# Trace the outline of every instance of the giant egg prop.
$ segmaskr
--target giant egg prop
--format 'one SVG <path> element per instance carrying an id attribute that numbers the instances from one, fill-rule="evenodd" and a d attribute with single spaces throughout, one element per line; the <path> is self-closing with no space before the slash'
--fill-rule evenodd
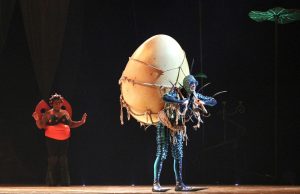
<path id="1" fill-rule="evenodd" d="M 174 86 L 179 87 L 182 83 L 185 76 L 190 74 L 187 59 L 184 51 L 175 39 L 167 35 L 160 34 L 151 37 L 148 39 L 137 48 L 129 60 L 125 68 L 119 81 L 121 93 L 120 97 L 121 111 L 121 122 L 123 125 L 123 108 L 126 108 L 128 119 L 130 119 L 130 115 L 143 125 L 153 125 L 157 124 L 159 120 L 157 115 L 164 107 L 163 95 L 167 92 Z"/>

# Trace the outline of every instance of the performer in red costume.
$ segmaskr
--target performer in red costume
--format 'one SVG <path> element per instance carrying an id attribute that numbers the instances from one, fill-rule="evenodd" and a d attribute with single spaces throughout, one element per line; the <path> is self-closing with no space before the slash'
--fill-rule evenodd
<path id="1" fill-rule="evenodd" d="M 60 95 L 55 93 L 49 100 L 49 103 L 52 108 L 49 107 L 46 102 L 42 100 L 37 106 L 35 111 L 32 115 L 36 122 L 37 127 L 40 129 L 45 129 L 46 144 L 48 152 L 48 164 L 46 180 L 46 184 L 50 186 L 60 185 L 62 186 L 66 186 L 70 185 L 70 179 L 68 165 L 67 153 L 70 135 L 70 128 L 74 128 L 78 127 L 82 125 L 86 122 L 87 115 L 88 114 L 84 113 L 80 121 L 73 121 L 70 116 L 72 113 L 71 107 L 67 101 Z"/>

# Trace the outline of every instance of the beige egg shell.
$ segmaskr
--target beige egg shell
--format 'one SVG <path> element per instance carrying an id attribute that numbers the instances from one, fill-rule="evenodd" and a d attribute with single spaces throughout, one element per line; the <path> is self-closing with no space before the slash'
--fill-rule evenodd
<path id="1" fill-rule="evenodd" d="M 172 87 L 172 84 L 179 86 L 182 82 L 185 76 L 190 74 L 187 60 L 184 51 L 175 39 L 167 35 L 160 34 L 151 37 L 138 47 L 129 60 L 122 74 L 120 81 L 121 93 L 125 102 L 130 109 L 131 115 L 139 122 L 147 124 L 155 124 L 159 121 L 157 115 L 158 112 L 164 108 L 164 102 L 161 97 Z"/>

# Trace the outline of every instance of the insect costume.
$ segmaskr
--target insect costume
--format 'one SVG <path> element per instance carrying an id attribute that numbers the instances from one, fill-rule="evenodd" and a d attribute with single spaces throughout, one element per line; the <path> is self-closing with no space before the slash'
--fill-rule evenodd
<path id="1" fill-rule="evenodd" d="M 72 114 L 72 110 L 71 106 L 62 96 L 58 94 L 53 94 L 49 100 L 50 107 L 44 100 L 40 101 L 36 107 L 35 111 L 32 115 L 35 120 L 36 124 L 39 129 L 44 129 L 46 144 L 48 155 L 48 162 L 46 180 L 46 184 L 50 186 L 54 186 L 58 185 L 65 186 L 70 186 L 70 180 L 68 164 L 68 157 L 67 157 L 69 141 L 71 134 L 71 128 L 76 128 L 80 126 L 85 123 L 87 115 L 88 114 L 84 113 L 80 121 L 73 121 L 71 118 Z"/>
<path id="2" fill-rule="evenodd" d="M 196 120 L 197 124 L 194 127 L 199 129 L 201 121 L 201 112 L 207 112 L 204 105 L 213 106 L 217 104 L 217 101 L 211 97 L 205 96 L 190 89 L 193 83 L 196 87 L 198 83 L 192 75 L 187 75 L 183 81 L 183 87 L 181 90 L 174 88 L 168 93 L 163 96 L 163 100 L 166 102 L 165 107 L 159 115 L 161 121 L 156 126 L 157 130 L 156 141 L 157 144 L 156 157 L 154 164 L 154 177 L 152 190 L 155 192 L 165 192 L 167 189 L 161 187 L 159 182 L 161 173 L 163 166 L 163 162 L 167 157 L 169 144 L 171 147 L 172 156 L 174 160 L 173 166 L 176 183 L 175 191 L 190 191 L 194 189 L 183 184 L 182 171 L 183 144 L 187 139 L 186 128 L 185 123 L 192 120 Z"/>

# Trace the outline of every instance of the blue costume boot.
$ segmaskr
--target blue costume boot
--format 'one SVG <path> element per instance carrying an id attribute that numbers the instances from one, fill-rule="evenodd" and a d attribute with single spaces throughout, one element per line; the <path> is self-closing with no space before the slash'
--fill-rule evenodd
<path id="1" fill-rule="evenodd" d="M 162 171 L 163 163 L 167 156 L 168 149 L 169 143 L 169 139 L 168 141 L 169 136 L 168 132 L 162 124 L 158 124 L 157 127 L 157 137 L 156 135 L 157 146 L 156 159 L 154 163 L 154 177 L 152 191 L 155 192 L 165 192 L 169 190 L 170 189 L 161 187 L 160 183 L 159 183 L 161 171 Z"/>
<path id="2" fill-rule="evenodd" d="M 187 186 L 183 183 L 182 176 L 182 158 L 178 159 L 174 159 L 174 171 L 176 180 L 176 184 L 175 191 L 186 191 L 184 192 L 192 191 L 196 191 L 191 187 Z"/>

